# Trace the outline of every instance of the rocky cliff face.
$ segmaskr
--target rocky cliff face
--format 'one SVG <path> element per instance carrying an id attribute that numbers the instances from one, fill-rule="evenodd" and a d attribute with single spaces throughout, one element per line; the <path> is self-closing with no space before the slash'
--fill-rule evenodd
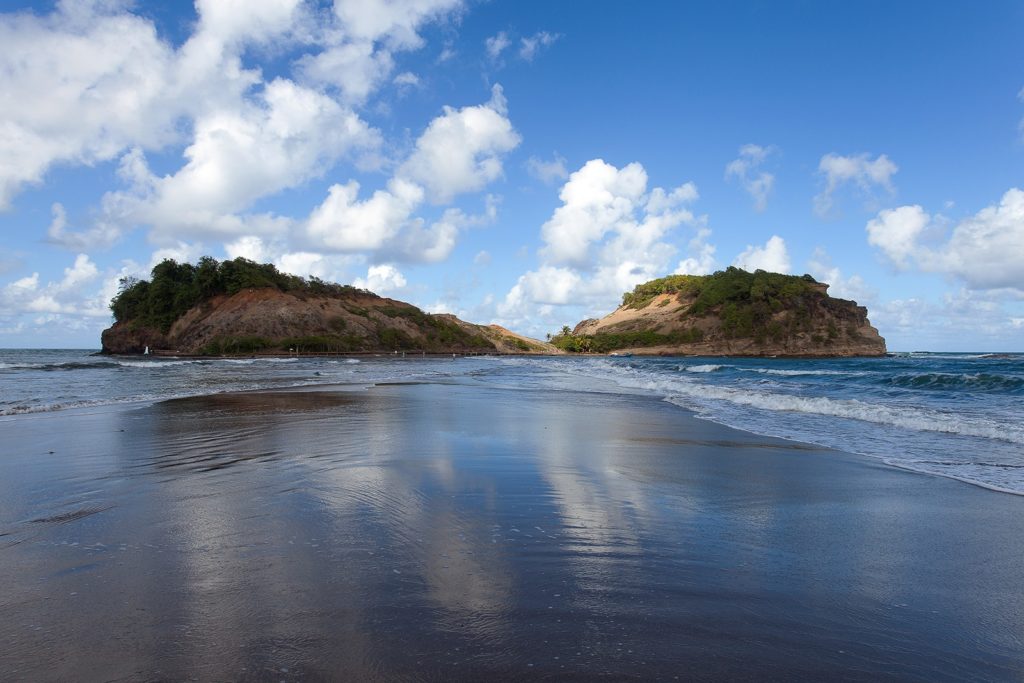
<path id="1" fill-rule="evenodd" d="M 166 332 L 144 326 L 130 319 L 119 322 L 102 333 L 102 346 L 105 353 L 141 353 L 148 346 L 152 351 L 197 355 L 212 355 L 263 352 L 287 352 L 293 348 L 301 352 L 368 352 L 421 351 L 439 353 L 562 353 L 549 344 L 517 335 L 497 326 L 482 326 L 464 322 L 452 315 L 430 315 L 409 304 L 364 292 L 346 295 L 315 295 L 304 292 L 284 292 L 271 288 L 243 290 L 232 295 L 219 295 L 192 307 L 174 322 Z"/>
<path id="2" fill-rule="evenodd" d="M 754 274 L 731 269 L 711 276 L 675 276 L 643 285 L 624 297 L 624 304 L 606 317 L 581 321 L 570 335 L 563 335 L 552 340 L 558 345 L 569 350 L 664 355 L 819 356 L 823 357 L 876 356 L 886 354 L 885 341 L 867 319 L 867 309 L 853 302 L 827 296 L 828 285 L 805 278 L 758 272 Z"/>

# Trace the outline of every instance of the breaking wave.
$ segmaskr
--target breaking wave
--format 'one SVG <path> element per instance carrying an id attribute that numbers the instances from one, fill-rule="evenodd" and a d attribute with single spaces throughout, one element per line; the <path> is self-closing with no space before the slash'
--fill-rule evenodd
<path id="1" fill-rule="evenodd" d="M 643 371 L 617 372 L 609 365 L 611 379 L 621 385 L 651 391 L 680 406 L 700 412 L 711 419 L 716 416 L 707 401 L 724 401 L 734 405 L 775 412 L 787 412 L 843 418 L 919 431 L 964 435 L 1024 445 L 1024 427 L 986 418 L 967 416 L 953 411 L 873 403 L 854 398 L 838 398 L 796 395 L 715 384 L 702 381 L 667 378 Z"/>
<path id="2" fill-rule="evenodd" d="M 970 418 L 951 413 L 931 411 L 926 409 L 891 406 L 869 403 L 855 399 L 837 399 L 822 397 L 806 397 L 775 393 L 762 393 L 727 387 L 699 385 L 673 387 L 667 399 L 675 403 L 681 398 L 724 400 L 734 404 L 778 412 L 795 412 L 844 418 L 879 424 L 891 425 L 907 429 L 972 436 L 1024 445 L 1024 429 L 981 418 Z M 689 409 L 694 407 L 692 401 L 678 402 Z"/>
<path id="3" fill-rule="evenodd" d="M 923 389 L 954 390 L 960 388 L 976 391 L 995 391 L 1018 392 L 1024 390 L 1024 377 L 1009 376 L 985 373 L 970 374 L 962 373 L 925 373 L 921 374 L 907 374 L 897 375 L 887 378 L 884 383 L 903 388 Z"/>
<path id="4" fill-rule="evenodd" d="M 726 366 L 718 364 L 703 364 L 705 365 L 684 366 L 680 366 L 680 369 L 687 372 L 696 373 L 706 373 L 713 372 L 724 369 Z"/>
<path id="5" fill-rule="evenodd" d="M 783 376 L 860 376 L 868 373 L 855 371 L 827 370 L 798 369 L 796 370 L 779 369 L 761 368 L 743 368 L 746 370 L 763 374 Z"/>

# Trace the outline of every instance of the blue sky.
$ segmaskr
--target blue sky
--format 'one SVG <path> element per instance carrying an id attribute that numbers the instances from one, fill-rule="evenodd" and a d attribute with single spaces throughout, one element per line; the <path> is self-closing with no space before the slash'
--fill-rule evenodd
<path id="1" fill-rule="evenodd" d="M 1024 350 L 1024 40 L 1024 6 L 1016 2 L 704 2 L 625 3 L 473 2 L 461 0 L 211 0 L 171 3 L 83 0 L 76 2 L 6 2 L 0 26 L 0 347 L 95 347 L 110 318 L 106 305 L 123 275 L 144 275 L 161 258 L 235 257 L 275 262 L 282 270 L 349 283 L 479 323 L 496 322 L 535 337 L 615 309 L 622 292 L 645 280 L 675 272 L 705 273 L 731 265 L 813 275 L 863 305 L 893 350 Z"/>

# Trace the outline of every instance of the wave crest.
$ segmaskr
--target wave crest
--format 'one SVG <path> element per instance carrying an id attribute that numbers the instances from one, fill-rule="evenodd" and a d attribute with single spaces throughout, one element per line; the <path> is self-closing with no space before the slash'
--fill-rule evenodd
<path id="1" fill-rule="evenodd" d="M 921 431 L 955 434 L 1024 444 L 1024 428 L 1009 425 L 981 418 L 970 418 L 955 414 L 916 408 L 889 406 L 864 402 L 856 399 L 837 399 L 822 397 L 806 397 L 775 393 L 766 393 L 702 384 L 680 384 L 664 388 L 670 394 L 666 399 L 689 408 L 694 406 L 689 402 L 678 403 L 678 398 L 714 399 L 754 408 L 779 412 L 795 412 L 851 419 Z"/>
<path id="2" fill-rule="evenodd" d="M 950 390 L 962 388 L 977 391 L 1001 391 L 1016 392 L 1024 390 L 1024 378 L 986 373 L 967 374 L 949 373 L 926 373 L 922 374 L 906 374 L 893 376 L 887 379 L 885 383 L 902 388 Z"/>

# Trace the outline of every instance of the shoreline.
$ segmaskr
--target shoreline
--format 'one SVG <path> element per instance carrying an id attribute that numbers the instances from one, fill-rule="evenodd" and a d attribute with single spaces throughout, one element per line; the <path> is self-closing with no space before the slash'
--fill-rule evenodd
<path id="1" fill-rule="evenodd" d="M 0 423 L 33 416 L 57 415 L 92 410 L 130 410 L 160 402 L 227 394 L 297 391 L 366 391 L 375 387 L 404 383 L 393 381 L 342 382 L 323 382 L 317 378 L 291 384 L 247 389 L 231 389 L 210 393 L 191 393 L 154 397 L 129 397 L 105 400 L 99 399 L 84 405 L 32 407 L 22 410 L 0 414 Z M 811 440 L 770 434 L 718 420 L 711 416 L 700 415 L 695 410 L 678 404 L 654 392 L 645 396 L 669 403 L 689 416 L 725 428 L 768 439 L 778 439 L 842 453 L 859 458 L 865 458 L 899 470 L 927 476 L 948 479 L 992 492 L 1020 497 L 1024 495 L 1024 491 L 1015 490 L 953 474 L 931 471 L 892 460 L 890 456 L 834 447 Z M 293 360 L 314 359 L 320 357 L 360 359 L 370 357 L 382 360 L 418 360 L 422 355 L 397 356 L 390 354 L 318 354 L 306 356 L 267 354 L 250 354 L 235 356 L 159 356 L 136 354 L 105 354 L 98 352 L 91 355 L 105 358 L 141 361 L 148 359 L 195 361 Z M 469 354 L 465 357 L 483 356 L 536 358 L 538 354 Z M 426 354 L 425 360 L 447 359 L 449 354 Z M 609 357 L 609 354 L 575 354 L 582 358 Z M 635 396 L 634 392 L 622 391 L 621 396 Z M 575 356 L 571 354 L 567 356 L 547 356 L 554 358 Z M 598 393 L 619 394 L 615 391 Z M 427 380 L 412 383 L 431 383 Z M 627 356 L 615 360 L 628 360 Z M 720 358 L 699 356 L 699 358 Z"/>
<path id="2" fill-rule="evenodd" d="M 588 352 L 570 352 L 556 353 L 540 352 L 460 351 L 438 352 L 411 350 L 399 351 L 306 352 L 298 353 L 276 352 L 250 352 L 234 354 L 208 355 L 191 354 L 163 349 L 153 349 L 149 354 L 139 353 L 116 353 L 103 350 L 96 351 L 90 355 L 101 357 L 130 358 L 170 358 L 193 359 L 284 358 L 406 358 L 423 357 L 427 358 L 464 357 L 535 357 L 624 358 L 631 356 L 655 358 L 729 358 L 799 360 L 828 360 L 889 357 L 899 355 L 898 352 L 854 355 L 846 354 L 801 354 L 687 353 L 675 349 L 667 350 L 654 350 L 661 347 L 622 348 L 604 353 Z"/>

